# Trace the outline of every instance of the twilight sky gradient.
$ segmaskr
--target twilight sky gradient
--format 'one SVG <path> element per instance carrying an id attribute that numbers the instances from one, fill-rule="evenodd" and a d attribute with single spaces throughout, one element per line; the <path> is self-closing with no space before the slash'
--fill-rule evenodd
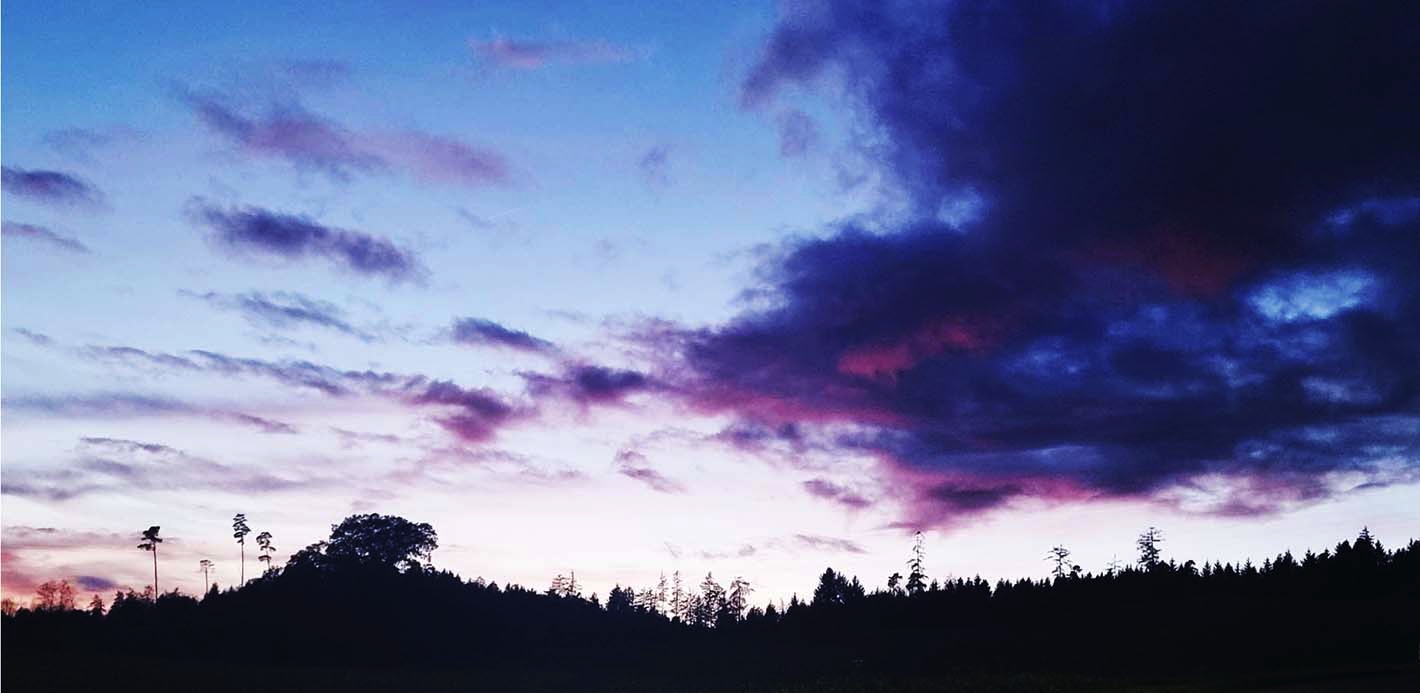
<path id="1" fill-rule="evenodd" d="M 1420 7 L 1411 2 L 1159 3 L 746 2 L 695 6 L 538 3 L 83 4 L 9 1 L 3 5 L 3 593 L 25 598 L 41 580 L 66 576 L 88 591 L 147 584 L 148 556 L 134 548 L 139 529 L 161 524 L 163 585 L 199 591 L 198 559 L 211 558 L 224 585 L 238 576 L 231 515 L 274 534 L 280 562 L 350 512 L 389 512 L 432 523 L 441 535 L 436 566 L 542 588 L 554 574 L 575 569 L 587 592 L 653 584 L 661 571 L 751 580 L 761 601 L 807 591 L 826 564 L 879 584 L 904 565 L 913 529 L 927 530 L 931 576 L 1041 576 L 1047 548 L 1063 542 L 1088 571 L 1131 556 L 1132 537 L 1150 523 L 1166 530 L 1165 555 L 1225 561 L 1325 546 L 1367 525 L 1389 545 L 1420 534 L 1420 59 Z"/>

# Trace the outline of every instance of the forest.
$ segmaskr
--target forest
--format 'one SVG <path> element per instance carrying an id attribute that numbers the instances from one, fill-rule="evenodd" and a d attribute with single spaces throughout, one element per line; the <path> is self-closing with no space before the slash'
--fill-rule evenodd
<path id="1" fill-rule="evenodd" d="M 1151 527 L 1138 537 L 1136 562 L 1091 573 L 1072 563 L 1067 547 L 1052 547 L 1046 555 L 1049 577 L 991 582 L 980 577 L 931 580 L 923 570 L 925 548 L 920 534 L 903 567 L 877 588 L 828 567 L 806 597 L 759 606 L 748 581 L 673 575 L 643 589 L 618 586 L 605 596 L 584 594 L 574 575 L 557 576 L 545 590 L 460 577 L 429 562 L 439 540 L 433 527 L 394 516 L 355 515 L 332 527 L 331 537 L 294 553 L 284 567 L 271 564 L 269 535 L 260 538 L 260 571 L 238 588 L 210 585 L 205 595 L 129 590 L 81 608 L 67 582 L 46 582 L 28 607 L 6 599 L 3 620 L 4 683 L 22 690 L 179 688 L 198 680 L 217 690 L 428 689 L 860 690 L 1130 690 L 1141 682 L 1182 682 L 1224 676 L 1246 681 L 1279 672 L 1411 671 L 1420 645 L 1420 541 L 1389 550 L 1366 530 L 1328 550 L 1235 565 L 1162 559 L 1163 532 Z M 156 582 L 161 529 L 153 526 L 140 534 L 138 548 L 152 553 Z M 238 515 L 233 530 L 245 553 L 246 521 Z"/>

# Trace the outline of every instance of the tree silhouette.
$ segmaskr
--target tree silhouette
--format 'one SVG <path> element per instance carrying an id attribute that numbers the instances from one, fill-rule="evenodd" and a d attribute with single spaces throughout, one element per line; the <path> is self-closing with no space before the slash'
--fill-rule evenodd
<path id="1" fill-rule="evenodd" d="M 915 535 L 912 558 L 907 562 L 910 570 L 906 587 L 909 594 L 916 594 L 923 592 L 926 588 L 924 567 L 925 561 L 925 546 L 922 532 L 918 531 Z"/>
<path id="2" fill-rule="evenodd" d="M 1136 546 L 1139 552 L 1139 566 L 1145 570 L 1151 570 L 1160 564 L 1160 557 L 1161 553 L 1157 545 L 1163 542 L 1163 536 L 1162 531 L 1151 525 L 1145 532 L 1141 533 L 1136 541 Z"/>
<path id="3" fill-rule="evenodd" d="M 239 545 L 240 556 L 239 583 L 245 585 L 244 570 L 244 552 L 245 538 L 251 531 L 248 525 L 246 517 L 244 513 L 237 513 L 233 518 L 233 536 Z"/>
<path id="4" fill-rule="evenodd" d="M 432 553 L 438 546 L 437 534 L 429 523 L 415 523 L 400 517 L 375 514 L 351 515 L 337 525 L 333 525 L 329 539 L 308 546 L 292 555 L 288 561 L 288 566 L 322 569 L 337 569 L 343 566 L 371 566 L 389 568 L 399 571 L 421 571 L 427 568 Z"/>
<path id="5" fill-rule="evenodd" d="M 159 593 L 158 580 L 158 563 L 157 558 L 158 548 L 158 544 L 162 543 L 163 539 L 159 537 L 160 526 L 152 526 L 141 533 L 141 540 L 137 547 L 143 550 L 152 552 L 154 573 L 153 590 L 155 597 Z"/>
<path id="6" fill-rule="evenodd" d="M 269 573 L 273 567 L 271 562 L 272 558 L 271 554 L 274 549 L 272 542 L 273 535 L 268 531 L 263 531 L 257 535 L 256 540 L 262 552 L 259 557 L 259 561 L 265 564 L 263 574 Z"/>
<path id="7" fill-rule="evenodd" d="M 728 608 L 735 621 L 742 619 L 749 605 L 749 599 L 753 591 L 749 582 L 738 576 L 731 583 L 728 595 Z"/>
<path id="8" fill-rule="evenodd" d="M 76 609 L 76 598 L 74 588 L 65 580 L 51 580 L 43 583 L 38 586 L 36 594 L 35 608 L 44 611 L 67 611 Z"/>
<path id="9" fill-rule="evenodd" d="M 673 572 L 672 579 L 671 606 L 670 615 L 673 619 L 685 621 L 685 593 L 680 572 L 677 570 Z"/>
<path id="10" fill-rule="evenodd" d="M 1062 545 L 1058 545 L 1050 549 L 1045 559 L 1055 562 L 1052 571 L 1052 576 L 1057 580 L 1063 579 L 1071 574 L 1072 570 L 1075 566 L 1069 558 L 1071 552 Z"/>
<path id="11" fill-rule="evenodd" d="M 209 577 L 214 565 L 212 561 L 208 559 L 201 559 L 199 562 L 199 569 L 204 578 L 204 595 L 210 590 Z"/>
<path id="12" fill-rule="evenodd" d="M 88 608 L 90 614 L 98 616 L 102 616 L 105 612 L 105 604 L 103 599 L 99 594 L 95 593 L 91 599 Z"/>

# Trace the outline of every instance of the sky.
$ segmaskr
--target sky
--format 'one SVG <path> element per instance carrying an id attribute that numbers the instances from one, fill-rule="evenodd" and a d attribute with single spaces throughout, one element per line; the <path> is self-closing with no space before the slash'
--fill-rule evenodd
<path id="1" fill-rule="evenodd" d="M 1165 558 L 1235 561 L 1328 547 L 1366 527 L 1391 546 L 1420 534 L 1420 99 L 1420 12 L 1413 3 L 726 2 L 722 3 L 52 3 L 11 0 L 2 7 L 3 310 L 0 314 L 0 565 L 4 595 L 25 599 L 42 580 L 68 578 L 85 595 L 148 585 L 152 556 L 135 548 L 142 529 L 161 526 L 160 587 L 202 590 L 198 560 L 213 560 L 215 582 L 232 586 L 243 570 L 229 524 L 235 512 L 272 536 L 278 565 L 350 513 L 381 512 L 432 524 L 439 533 L 436 567 L 537 588 L 573 570 L 586 593 L 653 585 L 661 574 L 749 580 L 760 603 L 806 594 L 827 565 L 878 586 L 905 567 L 915 532 L 923 532 L 929 577 L 1043 577 L 1049 548 L 1064 544 L 1087 572 L 1133 560 L 1133 538 L 1149 525 L 1163 528 Z M 261 570 L 249 543 L 244 575 Z"/>

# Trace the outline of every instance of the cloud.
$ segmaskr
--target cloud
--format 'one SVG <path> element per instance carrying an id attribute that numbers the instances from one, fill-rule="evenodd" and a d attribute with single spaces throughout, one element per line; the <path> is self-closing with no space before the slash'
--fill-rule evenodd
<path id="1" fill-rule="evenodd" d="M 476 187 L 507 181 L 510 168 L 501 153 L 466 143 L 453 137 L 417 131 L 356 131 L 305 109 L 294 98 L 265 108 L 237 105 L 235 96 L 218 92 L 195 90 L 180 86 L 175 89 L 178 97 L 209 130 L 249 155 L 282 159 L 301 169 L 321 172 L 342 182 L 358 175 L 395 171 L 426 181 Z M 311 71 L 302 67 L 300 75 Z"/>
<path id="2" fill-rule="evenodd" d="M 609 64 L 633 62 L 641 57 L 638 52 L 606 41 L 544 41 L 511 39 L 496 37 L 488 40 L 475 39 L 468 42 L 476 58 L 485 63 L 504 68 L 524 70 L 537 69 L 560 64 L 568 65 Z"/>
<path id="3" fill-rule="evenodd" d="M 846 487 L 821 478 L 815 478 L 804 481 L 802 485 L 806 492 L 813 496 L 836 502 L 853 509 L 861 509 L 872 505 L 872 501 Z"/>
<path id="4" fill-rule="evenodd" d="M 428 182 L 457 184 L 468 187 L 477 187 L 504 182 L 510 177 L 509 165 L 503 155 L 491 149 L 474 146 L 450 137 L 412 131 L 366 136 L 368 146 L 385 160 L 405 170 L 415 177 Z"/>
<path id="5" fill-rule="evenodd" d="M 104 206 L 104 195 L 90 183 L 72 174 L 50 170 L 28 169 L 6 166 L 0 169 L 3 188 L 10 193 L 51 205 L 96 208 Z"/>
<path id="6" fill-rule="evenodd" d="M 789 109 L 780 115 L 777 120 L 780 143 L 780 154 L 785 157 L 800 157 L 806 155 L 815 145 L 819 138 L 818 128 L 814 120 L 802 111 L 797 109 Z"/>
<path id="7" fill-rule="evenodd" d="M 293 260 L 315 257 L 324 259 L 340 268 L 357 274 L 384 278 L 392 282 L 419 281 L 426 272 L 419 260 L 411 251 L 396 245 L 386 238 L 363 232 L 322 225 L 306 216 L 281 213 L 255 207 L 224 209 L 199 201 L 193 203 L 189 212 L 192 219 L 210 229 L 217 244 L 233 252 Z"/>
<path id="8" fill-rule="evenodd" d="M 643 153 L 636 161 L 636 166 L 642 177 L 652 188 L 664 188 L 670 184 L 670 148 L 665 145 L 655 145 Z"/>
<path id="9" fill-rule="evenodd" d="M 453 413 L 435 418 L 436 422 L 451 434 L 466 442 L 483 442 L 491 439 L 500 427 L 529 413 L 519 410 L 489 389 L 467 389 L 446 381 L 435 380 L 407 397 L 409 403 L 420 406 L 437 406 L 452 409 Z"/>
<path id="10" fill-rule="evenodd" d="M 545 353 L 555 351 L 556 347 L 550 342 L 533 336 L 526 332 L 509 328 L 495 322 L 478 318 L 460 318 L 455 320 L 451 328 L 451 337 L 456 343 L 473 346 L 489 346 L 502 347 L 520 351 Z"/>
<path id="11" fill-rule="evenodd" d="M 597 365 L 575 364 L 567 366 L 562 374 L 556 376 L 537 373 L 519 373 L 528 384 L 529 392 L 536 397 L 556 397 L 569 400 L 584 406 L 591 405 L 613 405 L 623 403 L 626 398 L 634 394 L 656 390 L 661 386 L 648 375 L 639 371 L 618 369 Z"/>
<path id="12" fill-rule="evenodd" d="M 3 407 L 15 411 L 41 412 L 47 415 L 76 418 L 123 418 L 170 415 L 192 415 L 251 427 L 265 433 L 286 434 L 296 433 L 298 429 L 290 424 L 242 412 L 200 406 L 165 397 L 122 392 L 111 392 L 86 395 L 39 395 L 7 396 L 3 398 Z"/>
<path id="13" fill-rule="evenodd" d="M 806 534 L 796 534 L 793 538 L 800 547 L 814 550 L 861 554 L 868 553 L 863 547 L 855 542 L 846 539 Z"/>
<path id="14" fill-rule="evenodd" d="M 91 252 L 87 246 L 76 239 L 56 233 L 46 227 L 37 225 L 11 222 L 5 221 L 0 227 L 0 233 L 5 238 L 17 238 L 31 240 L 51 245 L 70 252 L 86 254 Z"/>
<path id="15" fill-rule="evenodd" d="M 138 491 L 177 491 L 212 490 L 240 493 L 276 492 L 308 487 L 325 482 L 312 476 L 289 477 L 219 463 L 166 445 L 105 437 L 80 438 L 79 452 L 75 459 L 61 468 L 6 465 L 0 491 L 7 495 L 62 502 L 94 493 L 116 493 Z"/>
<path id="16" fill-rule="evenodd" d="M 326 329 L 368 342 L 377 341 L 377 336 L 370 332 L 353 326 L 346 318 L 342 309 L 332 303 L 312 298 L 296 292 L 268 292 L 252 291 L 240 294 L 225 294 L 210 292 L 199 294 L 185 291 L 181 293 L 204 301 L 219 309 L 239 312 L 249 321 L 257 325 L 282 329 L 300 326 L 311 326 Z"/>
<path id="17" fill-rule="evenodd" d="M 766 256 L 744 311 L 720 326 L 661 330 L 641 336 L 646 352 L 662 355 L 655 371 L 674 375 L 664 387 L 702 411 L 729 414 L 763 432 L 790 425 L 849 454 L 876 458 L 887 499 L 901 505 L 904 526 L 941 526 L 1027 502 L 1070 503 L 1124 497 L 1213 514 L 1279 512 L 1378 484 L 1409 482 L 1420 457 L 1420 167 L 1410 124 L 1420 119 L 1420 77 L 1395 66 L 1420 60 L 1420 47 L 1399 28 L 1415 22 L 1413 7 L 1322 3 L 1303 11 L 1263 4 L 1233 4 L 1223 9 L 1148 3 L 1100 8 L 1070 3 L 922 3 L 909 6 L 824 2 L 813 11 L 785 13 L 741 85 L 746 107 L 771 109 L 786 89 L 824 90 L 854 108 L 856 147 L 894 191 L 889 211 L 834 223 L 817 234 L 789 239 Z M 809 493 L 838 499 L 831 487 L 814 483 Z"/>
<path id="18" fill-rule="evenodd" d="M 440 410 L 433 421 L 464 442 L 487 442 L 503 427 L 533 417 L 537 408 L 514 402 L 487 388 L 465 388 L 448 381 L 434 380 L 419 374 L 405 374 L 367 370 L 344 370 L 304 360 L 273 361 L 235 356 L 206 350 L 190 350 L 179 354 L 151 351 L 135 347 L 88 345 L 72 350 L 83 358 L 171 372 L 204 374 L 233 378 L 262 378 L 294 388 L 309 389 L 333 398 L 376 397 L 417 409 Z M 133 395 L 109 395 L 92 398 L 5 398 L 5 405 L 57 414 L 96 415 L 167 413 L 200 413 L 214 417 L 225 417 L 254 425 L 269 427 L 270 432 L 283 432 L 276 428 L 288 426 L 249 415 L 205 410 L 171 400 Z"/>
<path id="19" fill-rule="evenodd" d="M 642 454 L 634 450 L 622 450 L 617 453 L 615 460 L 619 474 L 643 483 L 657 492 L 672 494 L 684 493 L 686 489 L 682 484 L 667 477 L 649 466 L 647 458 Z"/>
<path id="20" fill-rule="evenodd" d="M 116 590 L 120 588 L 121 584 L 103 576 L 87 575 L 76 575 L 75 582 L 80 589 L 91 592 L 104 592 Z"/>

